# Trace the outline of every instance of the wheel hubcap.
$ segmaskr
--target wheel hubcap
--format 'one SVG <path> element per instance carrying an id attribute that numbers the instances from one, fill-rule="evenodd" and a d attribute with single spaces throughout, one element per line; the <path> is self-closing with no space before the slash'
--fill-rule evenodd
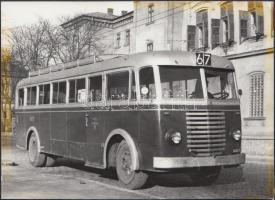
<path id="1" fill-rule="evenodd" d="M 130 152 L 128 148 L 124 148 L 124 150 L 120 158 L 120 166 L 121 170 L 120 170 L 121 172 L 119 173 L 120 177 L 124 183 L 128 183 L 132 180 L 134 173 L 134 172 L 131 168 L 131 156 Z"/>
<path id="2" fill-rule="evenodd" d="M 33 137 L 30 139 L 29 152 L 29 158 L 32 163 L 35 159 L 35 157 L 37 153 L 37 145 L 36 141 Z"/>

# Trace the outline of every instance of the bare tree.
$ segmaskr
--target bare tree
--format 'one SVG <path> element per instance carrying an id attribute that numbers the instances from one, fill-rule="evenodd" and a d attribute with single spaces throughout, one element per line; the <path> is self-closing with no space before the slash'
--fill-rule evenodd
<path id="1" fill-rule="evenodd" d="M 100 54 L 101 49 L 96 42 L 99 39 L 94 35 L 101 29 L 97 26 L 95 26 L 87 20 L 85 21 L 75 22 L 67 28 L 63 28 L 60 26 L 56 27 L 52 30 L 48 31 L 49 38 L 51 42 L 52 47 L 54 50 L 54 57 L 59 59 L 63 63 L 79 59 L 95 54 Z M 71 19 L 63 17 L 62 21 L 69 21 Z"/>
<path id="2" fill-rule="evenodd" d="M 26 69 L 30 70 L 34 70 L 48 66 L 53 54 L 53 50 L 49 44 L 49 38 L 48 40 L 47 30 L 51 28 L 51 26 L 49 22 L 43 19 L 39 19 L 38 23 L 34 24 L 30 26 L 19 27 L 13 31 L 11 36 L 12 48 L 12 61 L 18 63 L 20 67 L 28 68 Z"/>

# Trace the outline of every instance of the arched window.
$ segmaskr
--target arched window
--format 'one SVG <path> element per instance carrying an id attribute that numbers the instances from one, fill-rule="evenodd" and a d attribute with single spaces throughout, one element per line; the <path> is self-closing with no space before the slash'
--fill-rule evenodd
<path id="1" fill-rule="evenodd" d="M 254 72 L 250 74 L 249 73 L 250 85 L 250 116 L 253 117 L 263 117 L 264 115 L 264 72 Z"/>

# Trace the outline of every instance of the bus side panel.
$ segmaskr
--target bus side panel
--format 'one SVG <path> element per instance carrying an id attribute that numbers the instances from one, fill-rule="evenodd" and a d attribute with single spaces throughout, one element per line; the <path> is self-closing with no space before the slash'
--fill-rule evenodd
<path id="1" fill-rule="evenodd" d="M 65 112 L 52 112 L 51 115 L 51 145 L 52 145 L 51 149 L 53 154 L 57 154 L 59 155 L 66 156 L 68 155 L 67 138 L 67 113 Z"/>
<path id="2" fill-rule="evenodd" d="M 153 157 L 162 153 L 162 151 L 161 144 L 162 144 L 160 132 L 160 125 L 159 121 L 158 112 L 156 111 L 139 111 L 140 118 L 139 129 L 139 141 L 140 149 L 142 157 L 142 160 L 140 168 L 144 170 L 152 169 L 153 163 Z"/>
<path id="3" fill-rule="evenodd" d="M 103 165 L 103 149 L 101 144 L 105 142 L 104 139 L 103 132 L 104 134 L 105 120 L 106 112 L 104 111 L 98 111 L 100 112 L 94 111 L 89 111 L 91 112 L 83 113 L 88 115 L 88 122 L 86 130 L 86 136 L 87 140 L 86 147 L 86 157 L 87 161 L 96 165 Z"/>
<path id="4" fill-rule="evenodd" d="M 40 142 L 43 142 L 43 138 L 41 138 L 39 130 L 39 125 L 40 127 L 39 122 L 40 124 L 39 117 L 39 112 L 35 112 L 29 111 L 27 113 L 26 111 L 25 118 L 26 135 L 27 133 L 27 132 L 30 127 L 35 127 L 38 132 L 40 138 Z M 42 143 L 41 144 L 42 146 Z"/>
<path id="5" fill-rule="evenodd" d="M 16 135 L 16 145 L 18 145 L 20 147 L 26 148 L 27 146 L 26 141 L 27 129 L 25 121 L 26 119 L 25 114 L 24 112 L 20 112 L 16 111 L 16 127 L 15 131 Z"/>
<path id="6" fill-rule="evenodd" d="M 68 110 L 67 115 L 67 122 L 68 130 L 67 132 L 68 136 L 67 140 L 68 144 L 68 149 L 69 157 L 73 158 L 82 159 L 82 161 L 85 157 L 85 153 L 86 135 L 85 116 L 85 112 L 69 112 Z"/>
<path id="7" fill-rule="evenodd" d="M 50 141 L 51 122 L 51 113 L 49 112 L 42 112 L 44 111 L 40 112 L 40 117 L 39 130 L 38 130 L 40 138 L 41 148 L 42 148 L 41 151 L 46 152 L 51 152 Z"/>

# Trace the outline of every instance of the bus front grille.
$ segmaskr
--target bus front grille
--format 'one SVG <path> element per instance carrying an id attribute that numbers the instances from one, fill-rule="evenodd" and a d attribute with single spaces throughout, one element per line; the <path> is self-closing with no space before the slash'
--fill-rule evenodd
<path id="1" fill-rule="evenodd" d="M 220 111 L 190 111 L 186 112 L 187 134 L 187 146 L 188 150 L 198 156 L 207 156 L 220 155 L 224 153 L 226 143 L 225 124 L 225 116 L 224 112 Z"/>

